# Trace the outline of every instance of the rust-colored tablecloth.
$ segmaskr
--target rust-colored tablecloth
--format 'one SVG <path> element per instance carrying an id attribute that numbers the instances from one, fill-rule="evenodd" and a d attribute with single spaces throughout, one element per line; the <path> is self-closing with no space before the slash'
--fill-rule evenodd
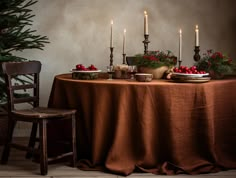
<path id="1" fill-rule="evenodd" d="M 150 172 L 157 174 L 176 174 L 180 173 L 195 174 L 213 172 L 228 169 L 236 169 L 236 79 L 215 80 L 205 83 L 175 83 L 164 80 L 154 80 L 151 82 L 144 83 L 127 80 L 75 80 L 71 79 L 71 74 L 63 74 L 55 77 L 49 101 L 49 106 L 54 107 L 76 108 L 78 112 L 77 116 L 78 120 L 77 130 L 78 142 L 78 168 L 86 170 L 103 170 L 118 174 L 128 175 L 135 171 Z M 67 129 L 53 125 L 49 131 L 51 139 L 55 139 L 55 136 L 65 136 L 70 134 L 69 127 L 69 123 Z M 54 133 L 56 128 L 60 128 L 59 135 Z"/>

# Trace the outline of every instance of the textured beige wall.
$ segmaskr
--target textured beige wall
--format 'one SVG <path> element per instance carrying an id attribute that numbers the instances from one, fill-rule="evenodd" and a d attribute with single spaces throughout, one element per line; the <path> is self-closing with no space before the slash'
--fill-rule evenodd
<path id="1" fill-rule="evenodd" d="M 44 51 L 32 50 L 25 51 L 22 55 L 30 59 L 40 60 L 43 64 L 43 68 L 41 76 L 41 105 L 47 104 L 53 78 L 56 74 L 68 72 L 72 68 L 78 63 L 82 63 L 86 65 L 94 64 L 101 69 L 105 69 L 105 66 L 109 64 L 109 52 L 110 20 L 114 19 L 114 43 L 115 47 L 114 54 L 114 64 L 122 63 L 122 32 L 125 27 L 127 30 L 127 55 L 131 55 L 143 52 L 143 11 L 145 10 L 149 13 L 150 50 L 165 49 L 171 50 L 178 56 L 178 30 L 182 27 L 183 35 L 183 65 L 193 65 L 194 28 L 197 23 L 200 29 L 200 40 L 201 52 L 212 49 L 223 51 L 236 58 L 235 44 L 236 22 L 236 13 L 234 12 L 236 5 L 236 0 L 39 0 L 39 2 L 33 6 L 33 11 L 35 15 L 33 28 L 37 30 L 39 34 L 46 35 L 49 37 L 51 43 L 45 46 Z"/>

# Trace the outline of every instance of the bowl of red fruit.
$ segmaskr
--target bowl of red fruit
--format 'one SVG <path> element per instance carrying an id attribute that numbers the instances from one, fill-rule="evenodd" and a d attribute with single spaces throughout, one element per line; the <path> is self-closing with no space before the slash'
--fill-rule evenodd
<path id="1" fill-rule="evenodd" d="M 186 67 L 188 66 L 179 66 L 181 67 L 176 67 L 173 69 L 173 73 L 171 75 L 171 79 L 178 82 L 183 82 L 200 83 L 209 81 L 211 78 L 209 77 L 209 73 L 204 72 L 206 71 L 198 70 L 196 66 Z"/>
<path id="2" fill-rule="evenodd" d="M 81 64 L 77 64 L 74 69 L 71 70 L 72 74 L 72 78 L 74 79 L 85 80 L 93 80 L 98 78 L 98 74 L 102 71 L 100 70 L 98 70 L 97 67 L 95 67 L 92 63 L 90 66 L 86 67 L 85 66 Z"/>
<path id="3" fill-rule="evenodd" d="M 198 70 L 196 66 L 186 67 L 188 66 L 181 66 L 179 67 L 175 67 L 173 70 L 173 76 L 192 77 L 202 77 L 207 76 L 210 74 L 205 72 L 206 71 Z"/>

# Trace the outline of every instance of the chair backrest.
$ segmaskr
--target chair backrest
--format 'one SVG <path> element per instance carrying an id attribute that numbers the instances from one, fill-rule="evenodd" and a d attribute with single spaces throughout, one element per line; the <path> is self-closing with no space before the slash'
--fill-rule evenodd
<path id="1" fill-rule="evenodd" d="M 34 107 L 40 106 L 39 105 L 39 76 L 41 69 L 41 63 L 38 61 L 25 61 L 21 62 L 6 62 L 2 63 L 2 71 L 5 77 L 6 89 L 6 91 L 8 99 L 8 107 L 9 111 L 11 111 L 15 109 L 15 104 L 26 103 L 30 103 Z"/>

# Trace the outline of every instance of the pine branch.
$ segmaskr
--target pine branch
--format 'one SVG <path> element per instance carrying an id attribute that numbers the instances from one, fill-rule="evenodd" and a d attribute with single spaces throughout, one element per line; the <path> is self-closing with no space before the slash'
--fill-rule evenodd
<path id="1" fill-rule="evenodd" d="M 29 2 L 24 2 L 28 0 L 5 0 L 6 1 L 1 3 L 3 4 L 0 4 L 0 7 L 4 7 L 2 8 L 0 8 L 0 14 L 7 14 L 11 15 L 19 13 L 19 14 L 25 12 L 31 12 L 32 10 L 27 8 L 29 7 L 29 6 L 34 4 L 38 1 L 34 1 L 30 0 Z M 2 1 L 4 0 L 2 0 L 0 0 Z"/>
<path id="2" fill-rule="evenodd" d="M 29 27 L 31 27 L 33 20 L 31 19 L 35 16 L 32 12 L 31 6 L 38 2 L 37 0 L 0 0 L 0 61 L 22 61 L 27 59 L 11 54 L 16 51 L 22 51 L 26 49 L 31 49 L 33 48 L 42 50 L 46 43 L 49 43 L 48 37 L 35 34 L 37 30 L 33 30 Z M 3 77 L 0 70 L 0 103 L 6 101 L 5 85 Z M 24 79 L 20 78 L 15 79 L 19 82 L 26 82 L 29 78 Z"/>

